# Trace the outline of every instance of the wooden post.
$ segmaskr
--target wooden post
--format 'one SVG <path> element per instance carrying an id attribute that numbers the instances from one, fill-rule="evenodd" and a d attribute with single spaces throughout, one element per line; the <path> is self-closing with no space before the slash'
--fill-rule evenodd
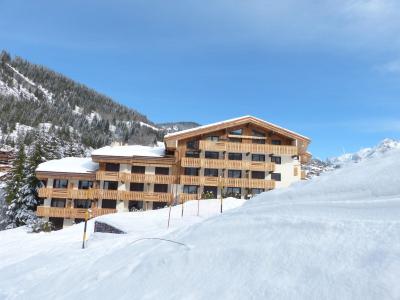
<path id="1" fill-rule="evenodd" d="M 184 211 L 184 201 L 183 196 L 181 202 L 182 208 L 181 213 L 181 217 L 183 217 Z"/>
<path id="2" fill-rule="evenodd" d="M 219 180 L 220 178 L 219 184 L 221 193 L 220 206 L 220 212 L 222 215 L 223 209 L 223 191 L 222 180 L 222 176 L 220 176 Z"/>
<path id="3" fill-rule="evenodd" d="M 82 249 L 86 248 L 85 247 L 86 235 L 87 227 L 87 223 L 89 216 L 89 212 L 87 209 L 85 213 L 85 218 L 84 231 L 83 236 Z"/>

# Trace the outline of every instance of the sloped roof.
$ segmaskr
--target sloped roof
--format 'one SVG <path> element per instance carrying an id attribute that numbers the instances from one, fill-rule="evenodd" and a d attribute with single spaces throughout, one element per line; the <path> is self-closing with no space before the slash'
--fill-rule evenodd
<path id="1" fill-rule="evenodd" d="M 244 124 L 245 123 L 253 123 L 257 125 L 287 136 L 297 139 L 300 139 L 310 143 L 311 139 L 307 137 L 299 134 L 293 131 L 289 130 L 277 125 L 249 115 L 231 119 L 214 123 L 201 126 L 177 132 L 169 134 L 164 137 L 165 140 L 172 139 L 176 139 L 188 137 L 207 132 L 216 129 Z"/>

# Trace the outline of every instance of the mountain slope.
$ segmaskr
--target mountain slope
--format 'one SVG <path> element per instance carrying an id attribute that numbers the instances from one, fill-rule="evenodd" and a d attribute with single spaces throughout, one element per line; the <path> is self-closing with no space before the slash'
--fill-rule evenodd
<path id="1" fill-rule="evenodd" d="M 133 226 L 134 213 L 126 213 L 132 231 L 125 235 L 93 234 L 86 250 L 79 250 L 82 224 L 55 233 L 33 235 L 24 233 L 21 228 L 0 233 L 0 298 L 11 299 L 67 299 L 74 298 L 99 299 L 288 299 L 400 299 L 398 276 L 400 272 L 400 179 L 400 150 L 395 149 L 355 164 L 349 164 L 309 181 L 296 184 L 288 188 L 264 193 L 248 201 L 241 207 L 202 221 L 196 216 L 196 202 L 185 212 L 186 220 L 179 230 L 168 230 L 162 226 L 154 228 L 154 224 L 165 224 L 168 216 L 168 208 L 137 218 L 137 226 Z M 178 205 L 174 209 L 172 224 L 183 223 Z M 115 216 L 103 216 L 100 220 L 109 221 Z M 20 250 L 21 242 L 28 250 Z M 201 206 L 206 202 L 200 202 L 200 218 L 202 214 Z M 170 240 L 145 239 L 155 237 Z M 124 214 L 114 218 L 124 218 Z"/>
<path id="2" fill-rule="evenodd" d="M 42 66 L 36 65 L 18 57 L 12 59 L 7 53 L 3 52 L 0 56 L 0 127 L 3 140 L 13 134 L 18 135 L 15 131 L 18 126 L 27 126 L 28 130 L 32 128 L 38 128 L 42 123 L 58 132 L 77 134 L 79 142 L 88 147 L 99 147 L 114 142 L 146 144 L 152 144 L 156 139 L 160 139 L 162 134 L 144 115 L 115 102 L 110 98 L 100 94 L 89 88 Z"/>
<path id="3" fill-rule="evenodd" d="M 199 126 L 201 125 L 195 122 L 169 122 L 167 123 L 163 123 L 157 124 L 157 126 L 168 134 L 188 129 L 194 128 Z"/>
<path id="4" fill-rule="evenodd" d="M 395 149 L 400 149 L 400 141 L 388 138 L 383 140 L 374 147 L 363 148 L 358 151 L 354 153 L 347 153 L 340 156 L 329 158 L 324 161 L 316 158 L 314 158 L 306 165 L 302 167 L 307 173 L 307 177 L 310 179 L 315 176 L 318 176 L 326 172 L 342 167 L 347 164 L 352 163 L 358 163 L 365 160 L 375 157 L 383 156 L 385 153 Z"/>

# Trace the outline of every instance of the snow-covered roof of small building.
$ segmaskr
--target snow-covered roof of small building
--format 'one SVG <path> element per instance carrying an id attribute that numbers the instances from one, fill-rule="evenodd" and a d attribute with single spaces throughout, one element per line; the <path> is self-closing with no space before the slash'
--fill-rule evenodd
<path id="1" fill-rule="evenodd" d="M 165 156 L 165 147 L 163 143 L 158 143 L 158 145 L 156 146 L 129 145 L 121 146 L 107 146 L 93 151 L 91 155 L 100 156 L 107 156 L 130 157 L 136 156 L 151 157 L 161 157 Z"/>
<path id="2" fill-rule="evenodd" d="M 88 173 L 92 173 L 99 169 L 99 163 L 93 162 L 91 158 L 66 157 L 58 160 L 53 160 L 42 163 L 37 167 L 36 171 L 41 172 L 50 172 L 71 173 L 82 173 L 80 174 Z"/>

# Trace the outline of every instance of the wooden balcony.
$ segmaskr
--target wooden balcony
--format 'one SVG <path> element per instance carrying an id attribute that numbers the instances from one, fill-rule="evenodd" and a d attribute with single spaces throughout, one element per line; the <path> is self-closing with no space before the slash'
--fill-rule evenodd
<path id="1" fill-rule="evenodd" d="M 44 198 L 58 198 L 79 199 L 85 199 L 92 200 L 97 198 L 98 196 L 98 190 L 96 189 L 81 190 L 75 189 L 70 189 L 48 188 L 39 188 L 38 193 L 39 197 Z"/>
<path id="2" fill-rule="evenodd" d="M 201 195 L 197 194 L 193 194 L 181 193 L 179 196 L 179 202 L 183 201 L 183 202 L 192 200 L 196 200 L 201 199 Z"/>
<path id="3" fill-rule="evenodd" d="M 98 171 L 96 174 L 96 179 L 99 180 L 115 181 L 130 182 L 143 182 L 148 183 L 167 184 L 171 184 L 177 182 L 177 176 L 171 175 L 146 174 L 141 174 L 121 172 L 116 172 Z"/>
<path id="4" fill-rule="evenodd" d="M 280 155 L 298 155 L 298 148 L 295 146 L 278 145 L 264 144 L 240 143 L 229 142 L 221 141 L 216 142 L 212 141 L 201 140 L 199 143 L 199 149 L 204 150 L 217 151 L 221 152 L 222 151 L 230 152 L 251 153 L 260 153 Z"/>
<path id="5" fill-rule="evenodd" d="M 101 171 L 97 171 L 96 174 L 96 180 L 116 181 L 120 180 L 119 179 L 119 172 Z"/>
<path id="6" fill-rule="evenodd" d="M 181 159 L 181 163 L 182 167 L 210 168 L 219 169 L 236 169 L 247 170 L 262 171 L 271 172 L 275 170 L 275 164 L 270 162 L 248 161 L 225 160 L 221 159 L 209 159 L 195 158 L 185 157 Z"/>
<path id="7" fill-rule="evenodd" d="M 43 206 L 38 206 L 37 208 L 36 215 L 40 217 L 49 217 L 70 218 L 75 218 L 84 219 L 85 217 L 86 209 L 72 208 L 47 207 Z M 92 208 L 91 217 L 95 217 L 107 214 L 115 213 L 117 209 L 94 208 Z"/>
<path id="8" fill-rule="evenodd" d="M 119 180 L 125 182 L 142 182 L 146 183 L 167 184 L 172 184 L 177 182 L 177 176 L 171 175 L 162 175 L 144 174 L 126 173 L 120 172 L 119 175 Z"/>
<path id="9" fill-rule="evenodd" d="M 271 180 L 258 179 L 240 178 L 227 178 L 211 177 L 191 176 L 181 175 L 181 185 L 191 185 L 214 186 L 234 187 L 251 188 L 256 188 L 271 189 L 275 188 L 275 181 Z"/>
<path id="10" fill-rule="evenodd" d="M 136 200 L 141 201 L 162 202 L 169 202 L 173 200 L 173 196 L 172 193 L 165 193 L 145 192 L 124 191 L 120 191 L 120 199 L 123 200 Z"/>
<path id="11" fill-rule="evenodd" d="M 55 198 L 78 199 L 85 199 L 90 200 L 99 199 L 122 200 L 140 200 L 145 201 L 168 202 L 173 199 L 173 195 L 170 193 L 159 193 L 141 192 L 125 191 L 111 190 L 97 189 L 85 190 L 65 189 L 39 188 L 39 197 L 46 198 Z"/>

